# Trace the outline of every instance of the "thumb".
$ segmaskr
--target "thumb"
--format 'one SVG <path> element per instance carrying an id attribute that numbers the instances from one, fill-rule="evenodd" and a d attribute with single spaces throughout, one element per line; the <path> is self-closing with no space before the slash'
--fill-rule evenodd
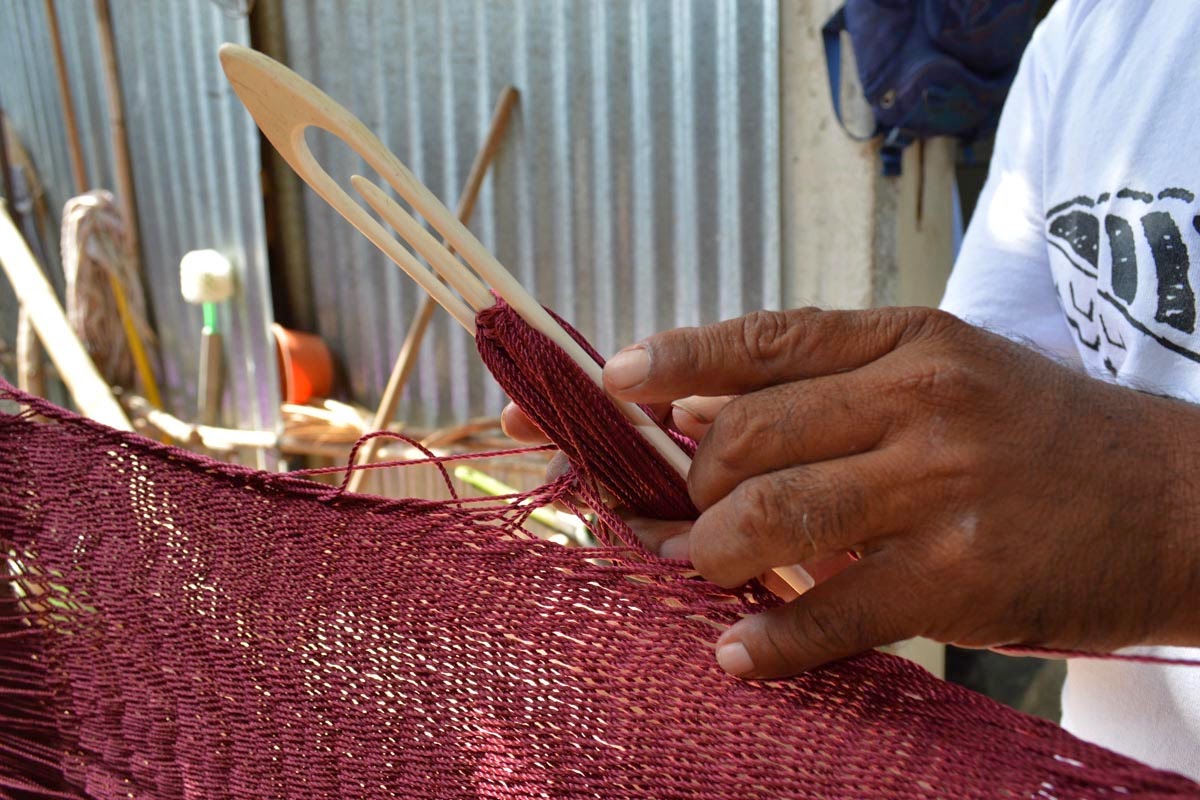
<path id="1" fill-rule="evenodd" d="M 822 583 L 792 602 L 741 620 L 725 632 L 716 643 L 717 662 L 725 671 L 738 677 L 761 679 L 787 677 L 872 648 L 918 635 L 920 615 L 903 606 L 901 595 L 909 593 L 888 591 L 887 587 L 897 585 L 892 570 L 867 558 Z"/>

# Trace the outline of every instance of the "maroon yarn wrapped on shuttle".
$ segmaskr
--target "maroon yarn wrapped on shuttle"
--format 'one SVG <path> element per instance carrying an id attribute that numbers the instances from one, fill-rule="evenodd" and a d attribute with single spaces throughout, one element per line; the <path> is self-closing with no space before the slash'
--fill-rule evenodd
<path id="1" fill-rule="evenodd" d="M 87 420 L 0 384 L 0 797 L 156 798 L 653 798 L 1198 797 L 1200 786 L 1076 739 L 1047 721 L 1023 715 L 885 654 L 869 653 L 785 682 L 745 682 L 726 676 L 713 662 L 716 630 L 762 608 L 759 595 L 721 590 L 629 547 L 567 548 L 533 538 L 521 526 L 532 510 L 574 489 L 564 480 L 517 498 L 436 501 L 355 496 L 311 481 L 224 464 Z M 566 369 L 564 354 L 540 353 L 543 369 Z M 486 335 L 505 338 L 509 324 L 487 324 Z M 525 334 L 498 345 L 518 353 Z"/>
<path id="2" fill-rule="evenodd" d="M 545 335 L 531 327 L 500 297 L 494 306 L 477 314 L 476 346 L 483 361 L 502 388 L 540 429 L 560 448 L 583 479 L 598 481 L 625 507 L 645 517 L 680 520 L 693 519 L 698 513 L 689 497 L 685 480 L 653 449 L 587 374 Z M 603 367 L 603 358 L 573 327 L 547 309 L 559 324 Z M 694 455 L 695 443 L 673 431 L 667 431 L 685 452 Z"/>

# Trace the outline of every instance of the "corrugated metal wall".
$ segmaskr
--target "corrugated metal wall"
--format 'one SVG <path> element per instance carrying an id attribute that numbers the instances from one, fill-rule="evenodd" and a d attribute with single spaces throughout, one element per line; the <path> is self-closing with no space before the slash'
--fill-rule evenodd
<path id="1" fill-rule="evenodd" d="M 183 301 L 179 291 L 178 262 L 189 249 L 214 248 L 229 256 L 238 274 L 239 292 L 221 308 L 226 344 L 228 389 L 225 422 L 248 428 L 275 429 L 279 423 L 274 352 L 269 333 L 272 313 L 262 220 L 258 132 L 224 79 L 215 52 L 222 41 L 249 42 L 247 20 L 226 14 L 210 0 L 178 0 L 168 3 L 115 0 L 111 3 L 142 236 L 143 269 L 163 352 L 162 386 L 169 409 L 186 418 L 194 417 L 201 311 Z M 56 215 L 73 190 L 55 70 L 42 0 L 6 0 L 0 7 L 0 102 L 35 161 L 50 196 L 51 211 Z M 92 2 L 59 2 L 57 7 L 89 177 L 94 187 L 114 187 L 109 129 Z M 52 271 L 61 288 L 61 272 L 55 253 Z M 14 323 L 5 306 L 4 335 Z"/>
<path id="2" fill-rule="evenodd" d="M 780 303 L 778 12 L 775 0 L 448 0 L 444 3 L 306 0 L 283 4 L 289 63 L 361 117 L 452 207 L 501 87 L 512 82 L 523 95 L 472 225 L 483 240 L 541 300 L 563 313 L 607 353 L 658 328 L 711 321 Z M 221 75 L 214 54 L 219 41 L 248 41 L 246 20 L 228 16 L 211 0 L 154 3 L 114 0 L 113 4 L 151 299 L 168 358 L 164 378 L 171 409 L 191 417 L 200 311 L 181 302 L 176 279 L 178 257 L 193 247 L 215 247 L 232 255 L 242 274 L 242 295 L 225 310 L 231 347 L 232 425 L 276 426 L 274 359 L 266 333 L 270 310 L 259 198 L 257 134 Z M 305 211 L 318 327 L 339 356 L 349 397 L 368 405 L 376 402 L 420 296 L 415 286 L 317 198 L 306 192 Z M 0 8 L 0 99 L 36 161 L 56 211 L 71 191 L 67 152 L 41 1 L 7 0 Z M 474 355 L 473 344 L 446 316 L 438 317 L 400 414 L 414 424 L 430 425 L 498 411 L 503 398 Z M 113 186 L 110 146 L 92 3 L 58 3 L 90 178 L 96 185 Z M 337 176 L 362 170 L 357 158 L 319 132 L 309 132 L 321 161 Z M 13 317 L 0 293 L 5 337 Z"/>
<path id="3" fill-rule="evenodd" d="M 361 118 L 452 208 L 501 86 L 512 82 L 521 92 L 521 102 L 476 214 L 472 228 L 537 297 L 572 320 L 604 353 L 664 327 L 713 321 L 781 303 L 779 161 L 778 12 L 775 0 L 447 0 L 443 2 L 306 0 L 284 4 L 289 63 Z M 337 351 L 354 399 L 372 404 L 379 396 L 421 293 L 411 282 L 314 195 L 306 192 L 307 232 L 319 329 Z M 442 313 L 433 327 L 400 415 L 414 424 L 432 424 L 500 410 L 502 396 L 480 365 L 468 337 Z M 326 134 L 309 130 L 315 153 L 335 178 L 363 171 L 359 159 Z"/>

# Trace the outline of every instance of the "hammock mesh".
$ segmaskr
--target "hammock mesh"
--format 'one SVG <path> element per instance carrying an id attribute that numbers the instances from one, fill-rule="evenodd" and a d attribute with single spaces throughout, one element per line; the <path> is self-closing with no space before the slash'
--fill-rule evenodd
<path id="1" fill-rule="evenodd" d="M 569 549 L 531 538 L 519 526 L 528 509 L 494 501 L 390 500 L 343 494 L 329 486 L 224 464 L 95 424 L 2 385 L 0 395 L 25 405 L 25 411 L 0 414 L 0 547 L 7 563 L 0 589 L 0 795 L 126 798 L 270 797 L 445 798 L 1055 797 L 1197 796 L 1198 786 L 1075 739 L 1048 722 L 1017 713 L 885 654 L 871 653 L 786 682 L 743 682 L 724 675 L 712 661 L 716 628 L 755 608 L 756 595 L 727 594 L 627 548 Z M 563 483 L 529 495 L 532 506 L 563 492 Z"/>

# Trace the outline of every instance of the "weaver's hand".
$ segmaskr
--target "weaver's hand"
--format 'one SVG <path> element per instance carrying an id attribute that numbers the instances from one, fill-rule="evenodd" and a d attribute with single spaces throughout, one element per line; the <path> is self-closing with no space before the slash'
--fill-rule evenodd
<path id="1" fill-rule="evenodd" d="M 718 325 L 664 332 L 617 354 L 603 372 L 609 393 L 627 400 L 659 404 L 699 392 L 737 396 L 724 404 L 715 400 L 688 480 L 691 496 L 702 513 L 690 530 L 663 543 L 662 554 L 689 557 L 701 575 L 730 588 L 771 568 L 855 550 L 863 558 L 793 602 L 737 623 L 718 641 L 718 660 L 727 671 L 751 678 L 789 675 L 868 648 L 918 635 L 967 646 L 1022 644 L 1101 651 L 1136 644 L 1200 644 L 1200 537 L 1197 526 L 1200 408 L 1100 382 L 945 314 L 927 309 L 883 309 L 859 312 L 762 312 Z"/>

